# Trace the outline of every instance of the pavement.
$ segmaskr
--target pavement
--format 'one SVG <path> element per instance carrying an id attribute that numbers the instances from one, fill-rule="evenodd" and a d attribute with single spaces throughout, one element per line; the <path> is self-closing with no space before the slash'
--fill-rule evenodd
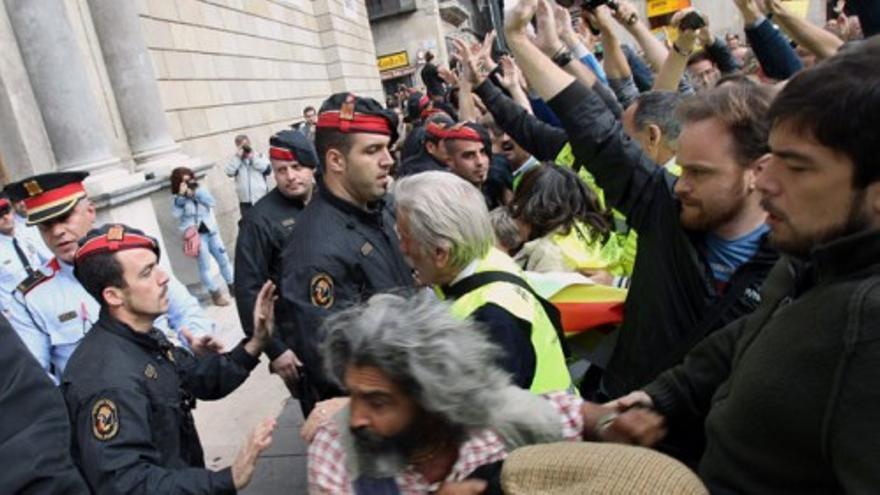
<path id="1" fill-rule="evenodd" d="M 266 417 L 277 417 L 278 421 L 273 437 L 272 445 L 261 455 L 251 482 L 240 494 L 249 495 L 299 494 L 307 492 L 306 457 L 306 445 L 300 438 L 298 433 L 303 421 L 298 401 L 291 398 L 281 379 L 268 373 L 268 359 L 264 355 L 260 363 L 242 385 L 230 395 L 218 401 L 200 401 L 194 412 L 195 420 L 205 454 L 205 461 L 208 468 L 218 470 L 231 465 L 239 448 L 253 428 Z M 227 350 L 233 348 L 243 336 L 234 302 L 227 307 L 204 306 L 207 315 L 217 323 L 215 334 L 226 346 Z"/>

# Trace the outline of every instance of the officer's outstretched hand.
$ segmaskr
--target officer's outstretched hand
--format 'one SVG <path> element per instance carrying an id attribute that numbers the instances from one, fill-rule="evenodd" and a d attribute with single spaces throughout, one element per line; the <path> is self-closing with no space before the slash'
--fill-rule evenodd
<path id="1" fill-rule="evenodd" d="M 272 433 L 276 425 L 276 418 L 265 418 L 253 431 L 250 435 L 246 443 L 239 451 L 231 468 L 234 485 L 237 491 L 243 489 L 251 480 L 259 454 L 269 447 L 272 442 Z"/>
<path id="2" fill-rule="evenodd" d="M 267 280 L 262 287 L 257 297 L 254 308 L 253 319 L 253 334 L 244 347 L 251 355 L 258 356 L 271 337 L 274 331 L 274 316 L 275 300 L 277 299 L 276 288 L 273 282 Z"/>

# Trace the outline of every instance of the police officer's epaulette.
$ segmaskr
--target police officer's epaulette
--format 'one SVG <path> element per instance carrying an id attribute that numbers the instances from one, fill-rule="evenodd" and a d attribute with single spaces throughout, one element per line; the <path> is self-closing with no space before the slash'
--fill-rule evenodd
<path id="1" fill-rule="evenodd" d="M 35 270 L 17 286 L 17 290 L 24 294 L 26 294 L 43 282 L 52 278 L 52 275 L 47 275 L 39 270 Z"/>

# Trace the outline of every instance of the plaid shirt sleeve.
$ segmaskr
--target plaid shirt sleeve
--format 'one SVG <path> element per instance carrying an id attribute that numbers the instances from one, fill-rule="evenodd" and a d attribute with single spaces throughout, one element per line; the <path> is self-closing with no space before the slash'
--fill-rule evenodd
<path id="1" fill-rule="evenodd" d="M 574 441 L 581 440 L 584 423 L 581 408 L 584 402 L 580 397 L 562 392 L 554 392 L 542 395 L 559 411 L 562 426 L 562 434 L 564 439 Z"/>
<path id="2" fill-rule="evenodd" d="M 345 465 L 346 456 L 344 449 L 339 440 L 339 434 L 335 425 L 332 421 L 320 427 L 308 449 L 308 482 L 310 494 L 347 494 L 352 493 L 351 484 Z"/>

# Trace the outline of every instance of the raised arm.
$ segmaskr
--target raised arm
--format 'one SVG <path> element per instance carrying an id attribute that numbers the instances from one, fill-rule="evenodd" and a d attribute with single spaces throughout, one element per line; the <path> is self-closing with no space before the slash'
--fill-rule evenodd
<path id="1" fill-rule="evenodd" d="M 659 91 L 677 91 L 682 77 L 687 67 L 687 62 L 694 49 L 698 34 L 696 30 L 690 29 L 681 30 L 678 39 L 674 42 L 673 47 L 658 74 L 655 80 L 652 90 Z M 692 9 L 685 9 L 675 14 L 671 21 L 671 25 L 677 29 L 683 16 L 690 12 L 695 11 Z M 709 30 L 707 25 L 699 30 Z"/>
<path id="2" fill-rule="evenodd" d="M 788 11 L 779 0 L 766 0 L 766 9 L 773 14 L 774 19 L 783 30 L 797 43 L 812 52 L 820 60 L 833 56 L 845 42 L 825 29 L 795 15 Z"/>
<path id="3" fill-rule="evenodd" d="M 615 19 L 622 25 L 639 44 L 643 50 L 645 59 L 654 71 L 659 71 L 668 54 L 668 51 L 661 41 L 656 38 L 645 23 L 641 20 L 635 7 L 629 0 L 622 0 L 618 2 L 619 8 L 614 14 Z"/>

